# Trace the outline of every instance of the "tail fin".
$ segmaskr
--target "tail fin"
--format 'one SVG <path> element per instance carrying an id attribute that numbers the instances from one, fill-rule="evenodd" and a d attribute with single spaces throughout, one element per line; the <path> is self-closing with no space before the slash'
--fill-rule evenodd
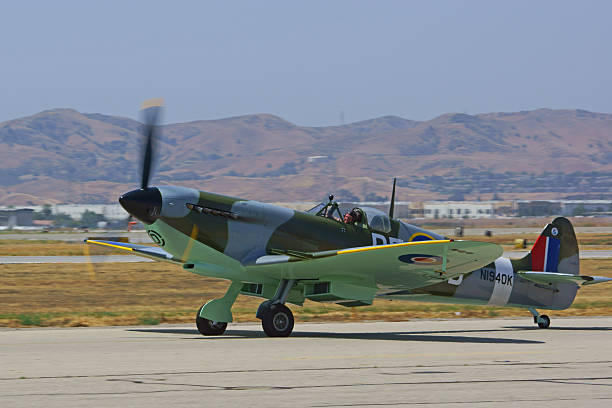
<path id="1" fill-rule="evenodd" d="M 575 275 L 579 275 L 580 270 L 579 265 L 579 253 L 577 241 L 573 227 L 571 223 L 568 219 L 562 217 L 558 217 L 545 227 L 541 234 L 536 241 L 531 250 L 524 258 L 514 261 L 515 270 L 520 270 L 550 272 L 555 272 Z"/>

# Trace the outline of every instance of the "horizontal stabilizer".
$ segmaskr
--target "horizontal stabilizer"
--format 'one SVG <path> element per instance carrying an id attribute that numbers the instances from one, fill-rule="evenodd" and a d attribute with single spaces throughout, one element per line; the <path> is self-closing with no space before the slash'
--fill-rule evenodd
<path id="1" fill-rule="evenodd" d="M 551 272 L 529 271 L 517 271 L 518 275 L 526 279 L 536 283 L 547 284 L 564 283 L 568 283 L 572 282 L 581 285 L 587 285 L 612 281 L 612 278 L 598 276 L 576 275 L 563 273 Z"/>

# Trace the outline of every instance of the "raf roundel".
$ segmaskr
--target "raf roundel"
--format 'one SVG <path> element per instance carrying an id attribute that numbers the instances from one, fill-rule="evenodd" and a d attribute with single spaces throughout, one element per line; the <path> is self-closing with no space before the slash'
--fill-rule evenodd
<path id="1" fill-rule="evenodd" d="M 151 230 L 147 231 L 148 234 L 155 244 L 160 245 L 158 246 L 163 246 L 165 245 L 165 241 L 161 235 L 155 231 Z"/>
<path id="2" fill-rule="evenodd" d="M 398 257 L 398 259 L 402 262 L 413 264 L 426 265 L 442 265 L 442 258 L 438 256 L 433 255 L 421 254 L 406 254 Z"/>

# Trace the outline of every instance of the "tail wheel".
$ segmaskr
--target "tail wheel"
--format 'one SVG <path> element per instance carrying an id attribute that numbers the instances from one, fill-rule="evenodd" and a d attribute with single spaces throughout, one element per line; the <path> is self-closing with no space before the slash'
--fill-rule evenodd
<path id="1" fill-rule="evenodd" d="M 262 321 L 263 330 L 269 337 L 288 337 L 292 332 L 294 325 L 294 318 L 290 309 L 282 304 L 272 304 L 265 312 Z"/>
<path id="2" fill-rule="evenodd" d="M 549 327 L 550 325 L 550 318 L 546 315 L 540 315 L 537 320 L 538 320 L 537 323 L 539 327 L 544 329 Z"/>
<path id="3" fill-rule="evenodd" d="M 196 317 L 196 325 L 198 330 L 202 335 L 207 336 L 211 336 L 222 335 L 225 331 L 227 327 L 227 322 L 214 322 L 208 319 L 200 317 L 200 313 L 203 306 L 198 310 Z"/>

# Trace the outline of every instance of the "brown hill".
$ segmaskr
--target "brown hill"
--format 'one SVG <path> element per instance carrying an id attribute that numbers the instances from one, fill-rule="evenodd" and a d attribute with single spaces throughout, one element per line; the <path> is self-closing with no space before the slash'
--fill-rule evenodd
<path id="1" fill-rule="evenodd" d="M 340 198 L 375 200 L 387 197 L 392 176 L 400 177 L 398 199 L 427 199 L 455 197 L 490 198 L 495 192 L 504 197 L 556 198 L 580 195 L 594 198 L 609 197 L 612 185 L 612 115 L 575 110 L 540 110 L 526 112 L 471 115 L 446 114 L 429 121 L 418 122 L 390 116 L 340 126 L 318 127 L 298 126 L 272 115 L 260 114 L 163 126 L 153 183 L 186 185 L 204 190 L 269 201 L 309 201 L 323 199 L 328 192 L 336 192 Z M 0 124 L 0 204 L 25 204 L 29 202 L 114 202 L 119 194 L 138 186 L 141 124 L 130 119 L 99 114 L 84 114 L 73 110 L 57 109 Z"/>

